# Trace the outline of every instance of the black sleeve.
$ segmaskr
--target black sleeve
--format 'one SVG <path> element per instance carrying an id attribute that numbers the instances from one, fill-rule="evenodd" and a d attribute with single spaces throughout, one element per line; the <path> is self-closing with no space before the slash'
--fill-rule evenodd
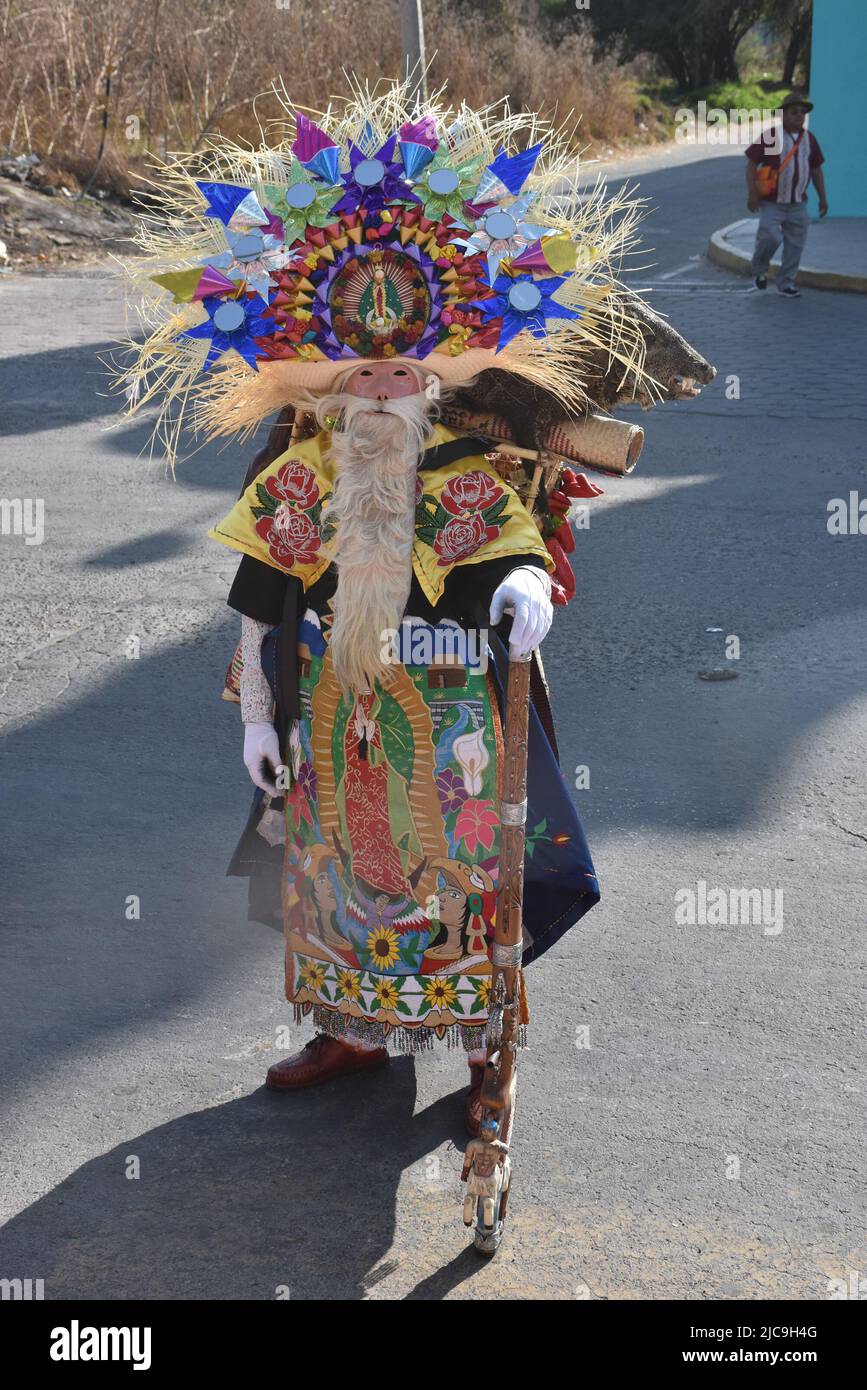
<path id="1" fill-rule="evenodd" d="M 275 626 L 281 621 L 289 575 L 249 555 L 243 555 L 227 600 L 229 606 L 241 614 L 260 622 Z"/>
<path id="2" fill-rule="evenodd" d="M 288 576 L 282 572 L 252 557 L 243 555 L 227 601 L 233 609 L 258 621 L 276 626 L 281 620 Z M 240 497 L 262 471 L 289 447 L 295 415 L 293 408 L 286 406 L 272 426 L 265 446 L 259 450 L 248 467 L 241 490 Z"/>
<path id="3" fill-rule="evenodd" d="M 521 567 L 536 567 L 547 573 L 543 559 L 535 554 L 523 555 L 510 555 L 473 565 L 455 566 L 447 578 L 444 591 L 436 610 L 439 617 L 451 617 L 468 627 L 485 628 L 489 622 L 491 600 L 496 589 L 514 569 Z"/>

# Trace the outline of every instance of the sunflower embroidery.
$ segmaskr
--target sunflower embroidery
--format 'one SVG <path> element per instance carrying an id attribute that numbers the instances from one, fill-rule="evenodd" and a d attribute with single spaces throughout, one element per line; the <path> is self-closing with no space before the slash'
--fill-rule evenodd
<path id="1" fill-rule="evenodd" d="M 458 996 L 455 981 L 456 977 L 431 976 L 425 980 L 422 987 L 425 999 L 432 1008 L 441 1009 L 450 1007 L 456 1003 Z"/>
<path id="2" fill-rule="evenodd" d="M 374 980 L 373 988 L 375 997 L 372 1007 L 374 1011 L 378 1009 L 395 1009 L 400 1001 L 399 985 L 393 978 L 380 978 Z"/>
<path id="3" fill-rule="evenodd" d="M 366 947 L 371 957 L 371 964 L 384 970 L 388 969 L 397 961 L 399 954 L 399 943 L 397 935 L 391 928 L 380 927 L 368 934 Z"/>
<path id="4" fill-rule="evenodd" d="M 338 973 L 336 994 L 338 998 L 345 998 L 357 1002 L 361 1002 L 361 986 L 359 977 L 356 973 L 345 968 Z"/>
<path id="5" fill-rule="evenodd" d="M 326 967 L 318 962 L 306 961 L 301 967 L 299 974 L 302 984 L 314 991 L 318 991 L 324 986 L 326 978 Z"/>

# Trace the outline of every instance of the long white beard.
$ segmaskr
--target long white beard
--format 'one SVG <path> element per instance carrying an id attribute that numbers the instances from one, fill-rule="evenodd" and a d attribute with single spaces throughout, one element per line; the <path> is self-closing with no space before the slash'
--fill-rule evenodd
<path id="1" fill-rule="evenodd" d="M 431 402 L 422 394 L 379 402 L 340 393 L 316 404 L 319 418 L 339 410 L 341 428 L 332 434 L 332 452 L 336 468 L 336 483 L 328 518 L 338 523 L 333 552 L 338 574 L 329 644 L 336 678 L 345 691 L 370 689 L 376 679 L 387 685 L 393 670 L 383 658 L 389 634 L 400 627 L 411 585 L 417 470 L 430 426 Z"/>

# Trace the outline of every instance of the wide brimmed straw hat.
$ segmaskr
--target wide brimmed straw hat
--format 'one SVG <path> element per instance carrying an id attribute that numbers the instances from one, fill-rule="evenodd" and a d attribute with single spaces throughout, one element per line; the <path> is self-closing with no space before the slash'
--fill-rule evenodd
<path id="1" fill-rule="evenodd" d="M 340 378 L 356 365 L 359 361 L 340 359 L 302 362 L 288 360 L 265 362 L 258 369 L 264 381 L 273 383 L 273 391 L 285 401 L 303 400 L 308 392 L 331 391 Z M 469 348 L 456 357 L 434 352 L 424 359 L 404 358 L 400 360 L 415 364 L 423 374 L 437 376 L 444 386 L 453 386 L 465 383 L 492 365 L 490 350 Z"/>
<path id="2" fill-rule="evenodd" d="M 286 114 L 274 142 L 246 148 L 217 136 L 196 154 L 174 156 L 158 166 L 138 239 L 145 254 L 124 267 L 144 339 L 134 333 L 117 376 L 132 411 L 158 400 L 157 436 L 174 459 L 185 417 L 204 438 L 244 436 L 269 414 L 314 392 L 328 392 L 346 370 L 366 360 L 404 360 L 449 386 L 460 386 L 494 366 L 526 379 L 562 400 L 564 413 L 587 405 L 582 363 L 606 354 L 611 368 L 640 382 L 645 339 L 617 282 L 621 259 L 632 243 L 640 205 L 624 191 L 608 201 L 603 188 L 577 189 L 578 162 L 569 131 L 556 130 L 530 113 L 513 114 L 505 103 L 478 111 L 410 97 L 408 85 L 388 82 L 369 89 L 360 85 L 314 120 L 280 96 Z"/>

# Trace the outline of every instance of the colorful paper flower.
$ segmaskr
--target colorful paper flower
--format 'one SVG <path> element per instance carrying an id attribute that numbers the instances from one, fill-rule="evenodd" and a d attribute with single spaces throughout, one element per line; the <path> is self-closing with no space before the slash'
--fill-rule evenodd
<path id="1" fill-rule="evenodd" d="M 341 189 L 337 181 L 325 183 L 293 157 L 288 171 L 286 183 L 266 185 L 264 191 L 266 209 L 278 215 L 283 225 L 283 234 L 287 246 L 304 239 L 307 226 L 324 227 L 335 221 L 333 210 L 335 201 L 340 195 Z"/>
<path id="2" fill-rule="evenodd" d="M 465 204 L 470 198 L 478 183 L 480 160 L 476 159 L 455 164 L 452 159 L 446 146 L 441 144 L 434 155 L 413 182 L 421 197 L 426 217 L 434 221 L 439 221 L 447 214 L 461 227 L 470 227 L 473 214 L 468 214 Z"/>
<path id="3" fill-rule="evenodd" d="M 282 241 L 259 227 L 252 227 L 242 232 L 234 232 L 227 227 L 225 234 L 230 247 L 226 252 L 208 255 L 206 266 L 206 271 L 210 268 L 221 272 L 231 280 L 243 280 L 248 290 L 257 294 L 267 303 L 270 292 L 275 286 L 270 274 L 284 268 L 291 258 Z"/>
<path id="4" fill-rule="evenodd" d="M 205 322 L 184 331 L 181 336 L 212 340 L 203 367 L 208 371 L 224 353 L 234 349 L 252 368 L 257 369 L 257 349 L 254 338 L 274 334 L 275 323 L 263 317 L 267 304 L 258 294 L 244 298 L 226 299 L 214 297 L 201 301 L 209 317 Z"/>
<path id="5" fill-rule="evenodd" d="M 407 183 L 401 161 L 393 159 L 397 135 L 392 135 L 375 155 L 368 156 L 351 141 L 349 147 L 350 169 L 341 179 L 345 192 L 332 209 L 334 214 L 355 213 L 362 202 L 368 214 L 381 211 L 387 204 L 417 202 L 421 201 Z"/>
<path id="6" fill-rule="evenodd" d="M 504 274 L 497 277 L 491 286 L 493 293 L 492 297 L 474 302 L 473 307 L 480 311 L 485 323 L 496 317 L 503 317 L 496 352 L 501 351 L 520 331 L 527 330 L 539 339 L 545 337 L 548 331 L 547 323 L 550 318 L 573 319 L 581 317 L 580 312 L 559 303 L 551 297 L 566 283 L 567 276 L 553 276 L 536 279 L 531 275 L 512 276 Z"/>
<path id="7" fill-rule="evenodd" d="M 489 280 L 492 284 L 499 272 L 501 262 L 518 256 L 551 232 L 550 228 L 525 220 L 525 215 L 535 195 L 529 193 L 515 199 L 508 205 L 501 205 L 488 210 L 476 223 L 469 237 L 454 237 L 456 244 L 464 246 L 468 254 L 486 253 Z"/>

